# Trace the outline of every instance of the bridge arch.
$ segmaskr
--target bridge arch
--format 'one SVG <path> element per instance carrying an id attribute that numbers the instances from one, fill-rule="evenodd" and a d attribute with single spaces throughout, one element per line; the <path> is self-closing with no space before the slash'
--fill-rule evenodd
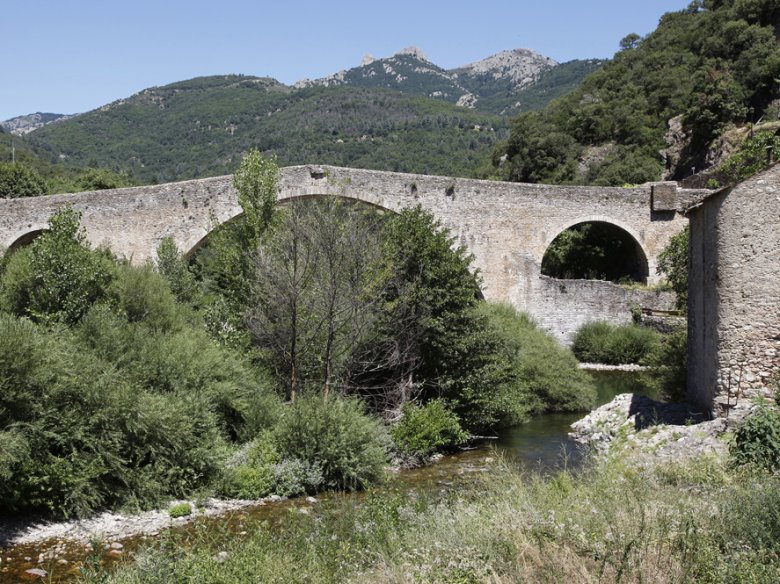
<path id="1" fill-rule="evenodd" d="M 552 234 L 546 234 L 540 260 L 540 270 L 544 269 L 544 265 L 553 244 L 565 232 L 587 225 L 596 225 L 606 229 L 607 233 L 611 232 L 628 242 L 630 246 L 620 258 L 623 263 L 622 270 L 625 276 L 629 277 L 633 280 L 646 283 L 650 275 L 650 265 L 648 252 L 642 242 L 643 238 L 641 234 L 636 232 L 631 226 L 607 216 L 599 215 L 590 215 L 571 220 L 558 227 Z"/>
<path id="2" fill-rule="evenodd" d="M 41 228 L 29 230 L 16 238 L 6 249 L 5 254 L 9 255 L 29 245 L 38 237 L 47 230 L 46 226 Z"/>
<path id="3" fill-rule="evenodd" d="M 396 211 L 381 204 L 373 197 L 350 196 L 339 192 L 291 192 L 281 192 L 277 199 L 277 205 L 282 206 L 295 201 L 308 200 L 334 199 L 358 202 L 384 212 L 396 213 Z M 207 244 L 210 237 L 215 230 L 239 219 L 244 214 L 239 207 L 237 211 L 224 218 L 219 218 L 217 224 L 206 228 L 205 232 L 184 242 L 182 254 L 189 260 L 202 248 Z"/>

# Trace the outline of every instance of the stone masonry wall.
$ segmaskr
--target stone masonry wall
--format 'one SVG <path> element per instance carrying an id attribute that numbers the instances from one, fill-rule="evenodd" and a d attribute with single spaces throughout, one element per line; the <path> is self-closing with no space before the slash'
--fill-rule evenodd
<path id="1" fill-rule="evenodd" d="M 771 396 L 773 376 L 780 374 L 780 166 L 776 166 L 730 189 L 711 195 L 689 213 L 691 224 L 691 277 L 689 285 L 689 396 L 703 409 L 722 416 L 738 401 L 760 395 Z"/>

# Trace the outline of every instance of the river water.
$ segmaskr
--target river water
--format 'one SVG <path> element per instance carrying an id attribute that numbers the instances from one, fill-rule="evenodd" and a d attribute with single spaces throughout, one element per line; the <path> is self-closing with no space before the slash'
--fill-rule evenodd
<path id="1" fill-rule="evenodd" d="M 548 473 L 567 467 L 576 468 L 581 460 L 582 450 L 568 435 L 571 424 L 583 416 L 579 414 L 550 414 L 539 416 L 525 424 L 504 430 L 493 440 L 486 440 L 475 448 L 458 454 L 445 456 L 435 464 L 419 469 L 401 472 L 391 483 L 392 488 L 438 489 L 446 490 L 462 477 L 483 471 L 488 458 L 499 456 L 527 470 Z M 65 543 L 56 560 L 66 560 L 66 565 L 52 559 L 39 563 L 39 556 L 52 548 L 57 542 L 50 541 L 0 550 L 0 584 L 36 579 L 25 576 L 25 569 L 42 568 L 48 572 L 47 582 L 63 582 L 74 579 L 90 555 L 94 561 L 107 567 L 121 561 L 135 550 L 150 543 L 154 539 L 145 536 L 122 539 L 122 551 L 101 550 L 96 557 L 81 544 Z M 207 529 L 211 526 L 222 531 L 229 529 L 238 537 L 260 521 L 267 521 L 272 524 L 284 521 L 291 508 L 303 506 L 303 499 L 242 509 L 225 517 L 200 519 L 184 527 L 172 528 L 184 532 Z M 597 406 L 609 401 L 616 395 L 627 392 L 644 393 L 640 376 L 635 373 L 592 371 L 598 391 Z M 346 496 L 337 494 L 326 494 L 325 499 Z"/>

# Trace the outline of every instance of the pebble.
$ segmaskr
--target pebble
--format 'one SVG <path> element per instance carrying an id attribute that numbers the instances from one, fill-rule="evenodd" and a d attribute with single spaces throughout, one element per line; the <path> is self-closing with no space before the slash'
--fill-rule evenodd
<path id="1" fill-rule="evenodd" d="M 45 570 L 38 568 L 34 568 L 25 570 L 25 574 L 32 577 L 37 578 L 44 578 L 49 574 Z"/>
<path id="2" fill-rule="evenodd" d="M 217 556 L 214 556 L 214 560 L 221 564 L 226 562 L 227 561 L 229 557 L 229 553 L 226 551 L 220 551 L 220 552 L 215 555 Z"/>

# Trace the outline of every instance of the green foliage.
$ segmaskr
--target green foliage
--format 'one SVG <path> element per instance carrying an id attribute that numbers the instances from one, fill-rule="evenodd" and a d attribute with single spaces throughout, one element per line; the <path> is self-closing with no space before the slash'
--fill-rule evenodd
<path id="1" fill-rule="evenodd" d="M 494 153 L 493 160 L 499 175 L 510 180 L 553 183 L 572 182 L 619 186 L 625 183 L 640 183 L 660 179 L 664 161 L 657 153 L 667 147 L 665 137 L 670 119 L 680 116 L 690 140 L 671 172 L 678 179 L 705 165 L 708 145 L 730 124 L 740 124 L 760 119 L 776 96 L 776 81 L 780 74 L 780 48 L 775 39 L 775 14 L 772 9 L 748 9 L 742 1 L 709 2 L 704 10 L 685 10 L 667 13 L 661 18 L 657 29 L 641 40 L 631 34 L 621 41 L 621 48 L 612 61 L 590 75 L 571 93 L 547 106 L 544 110 L 522 114 L 513 121 L 509 140 Z"/>
<path id="2" fill-rule="evenodd" d="M 162 395 L 132 384 L 115 370 L 83 347 L 73 335 L 62 330 L 47 331 L 27 321 L 0 313 L 0 375 L 3 385 L 0 395 L 0 442 L 11 446 L 4 452 L 0 474 L 7 479 L 0 482 L 0 508 L 5 510 L 44 509 L 58 515 L 85 515 L 98 509 L 124 504 L 146 506 L 158 502 L 164 495 L 178 496 L 213 479 L 218 471 L 222 441 L 215 418 L 206 400 L 190 395 Z"/>
<path id="3" fill-rule="evenodd" d="M 660 335 L 654 330 L 632 324 L 619 326 L 613 325 L 606 322 L 593 322 L 583 325 L 577 332 L 573 342 L 572 349 L 577 358 L 582 362 L 611 364 L 612 365 L 641 363 L 646 360 L 658 349 L 660 341 Z"/>
<path id="4" fill-rule="evenodd" d="M 672 237 L 667 245 L 661 252 L 658 258 L 657 273 L 665 276 L 676 295 L 677 309 L 687 312 L 688 292 L 688 263 L 690 230 L 687 224 L 684 231 Z"/>
<path id="5" fill-rule="evenodd" d="M 156 251 L 156 269 L 167 281 L 177 301 L 186 304 L 192 303 L 198 295 L 199 291 L 193 275 L 184 256 L 180 253 L 172 237 L 164 237 Z"/>
<path id="6" fill-rule="evenodd" d="M 425 458 L 439 450 L 448 449 L 462 444 L 469 437 L 461 428 L 457 415 L 447 409 L 446 405 L 441 400 L 433 400 L 422 406 L 418 406 L 410 403 L 404 406 L 402 419 L 392 428 L 391 433 L 396 446 L 401 452 L 407 455 Z"/>
<path id="7" fill-rule="evenodd" d="M 48 192 L 48 188 L 43 178 L 34 170 L 21 164 L 12 164 L 0 163 L 0 198 L 10 198 L 27 197 L 45 194 Z"/>
<path id="8" fill-rule="evenodd" d="M 39 322 L 60 322 L 72 324 L 78 321 L 93 303 L 104 297 L 113 276 L 113 270 L 110 259 L 103 253 L 92 251 L 87 247 L 84 230 L 80 226 L 80 215 L 70 207 L 65 207 L 55 213 L 49 221 L 49 229 L 33 242 L 28 253 L 14 254 L 8 261 L 0 292 L 0 308 L 20 315 L 28 316 Z"/>
<path id="9" fill-rule="evenodd" d="M 510 366 L 510 374 L 498 402 L 505 402 L 504 408 L 509 415 L 506 421 L 511 424 L 520 422 L 530 414 L 549 412 L 576 412 L 587 411 L 595 404 L 596 392 L 591 379 L 586 373 L 580 370 L 573 354 L 562 346 L 546 332 L 539 329 L 529 316 L 507 305 L 486 303 L 480 306 L 480 312 L 487 317 L 489 325 L 499 340 L 499 361 Z"/>
<path id="10" fill-rule="evenodd" d="M 188 516 L 192 514 L 192 509 L 191 505 L 187 502 L 183 502 L 171 506 L 168 510 L 169 516 L 173 519 Z"/>
<path id="11" fill-rule="evenodd" d="M 768 150 L 772 150 L 773 158 L 780 154 L 780 137 L 769 131 L 762 131 L 749 136 L 740 146 L 736 152 L 730 155 L 727 159 L 718 169 L 717 173 L 721 184 L 732 184 L 743 180 L 765 168 L 768 162 Z"/>
<path id="12" fill-rule="evenodd" d="M 627 279 L 643 281 L 646 276 L 646 261 L 637 243 L 630 234 L 612 224 L 597 222 L 590 222 L 576 225 L 562 232 L 555 238 L 546 251 L 542 261 L 542 274 L 556 278 L 571 279 L 599 279 L 617 282 Z"/>
<path id="13" fill-rule="evenodd" d="M 326 398 L 316 395 L 300 397 L 288 406 L 274 430 L 274 437 L 282 459 L 296 459 L 321 468 L 324 488 L 341 490 L 354 490 L 364 488 L 382 479 L 388 459 L 389 438 L 381 424 L 364 413 L 364 405 L 357 399 Z"/>
<path id="14" fill-rule="evenodd" d="M 681 329 L 661 336 L 661 341 L 656 350 L 651 353 L 643 360 L 652 369 L 642 374 L 643 384 L 653 393 L 668 402 L 681 402 L 685 400 L 687 385 L 688 354 L 687 347 L 687 330 Z"/>
<path id="15" fill-rule="evenodd" d="M 273 221 L 278 187 L 279 171 L 274 160 L 265 159 L 255 148 L 244 156 L 240 167 L 233 178 L 243 215 L 227 223 L 218 226 L 213 218 L 215 230 L 209 235 L 208 249 L 198 256 L 197 272 L 205 288 L 212 293 L 211 304 L 218 305 L 213 309 L 223 321 L 212 327 L 215 332 L 227 325 L 236 329 L 248 307 L 253 269 L 252 255 L 257 250 L 263 235 Z M 234 344 L 242 341 L 229 337 Z"/>
<path id="16" fill-rule="evenodd" d="M 243 446 L 231 459 L 226 470 L 222 490 L 225 495 L 242 498 L 256 499 L 272 494 L 283 496 L 292 496 L 316 492 L 322 485 L 323 478 L 321 464 L 316 460 L 312 462 L 294 458 L 282 458 L 272 432 L 264 431 L 257 438 Z"/>
<path id="17" fill-rule="evenodd" d="M 736 465 L 751 465 L 774 472 L 780 469 L 780 413 L 777 409 L 761 402 L 757 408 L 743 423 L 735 433 L 734 444 L 731 450 L 732 457 Z"/>

